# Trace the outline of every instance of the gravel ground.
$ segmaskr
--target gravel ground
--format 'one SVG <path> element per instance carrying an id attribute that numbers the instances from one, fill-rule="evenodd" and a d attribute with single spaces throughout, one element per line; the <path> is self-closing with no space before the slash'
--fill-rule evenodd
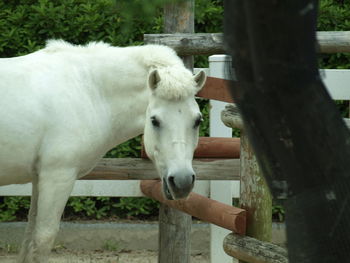
<path id="1" fill-rule="evenodd" d="M 47 263 L 157 263 L 157 253 L 152 251 L 131 251 L 127 252 L 97 251 L 70 251 L 66 249 L 59 249 L 51 253 L 50 259 Z M 12 254 L 0 253 L 0 263 L 15 263 L 16 256 Z M 196 255 L 192 257 L 191 263 L 209 263 L 209 257 L 204 255 Z"/>

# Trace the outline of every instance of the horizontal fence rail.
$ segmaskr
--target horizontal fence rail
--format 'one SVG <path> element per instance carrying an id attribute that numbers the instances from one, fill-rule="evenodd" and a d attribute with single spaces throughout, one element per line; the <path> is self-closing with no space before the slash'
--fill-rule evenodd
<path id="1" fill-rule="evenodd" d="M 169 200 L 165 199 L 161 189 L 162 189 L 160 181 L 144 180 L 141 183 L 141 190 L 145 195 L 169 206 L 189 214 L 204 221 L 212 223 L 242 235 L 245 234 L 246 224 L 246 211 L 242 209 L 210 199 L 204 196 L 191 192 L 187 199 L 179 200 Z"/>
<path id="2" fill-rule="evenodd" d="M 149 180 L 160 179 L 151 161 L 139 158 L 103 158 L 93 170 L 87 175 L 80 179 L 85 180 Z M 239 159 L 210 159 L 204 158 L 202 159 L 194 159 L 193 164 L 194 171 L 196 172 L 196 180 L 239 180 Z"/>
<path id="3" fill-rule="evenodd" d="M 180 34 L 144 34 L 144 40 L 149 44 L 160 44 L 169 46 L 175 49 L 179 55 L 203 55 L 222 54 L 226 53 L 224 49 L 223 38 L 223 33 L 197 33 L 193 34 L 187 33 L 182 33 Z M 321 54 L 322 53 L 350 52 L 350 31 L 317 31 L 318 49 Z"/>

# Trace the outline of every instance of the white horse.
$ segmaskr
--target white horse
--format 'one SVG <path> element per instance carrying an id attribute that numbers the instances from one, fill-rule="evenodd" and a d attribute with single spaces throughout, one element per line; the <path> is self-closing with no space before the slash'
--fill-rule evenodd
<path id="1" fill-rule="evenodd" d="M 46 48 L 22 57 L 0 59 L 0 185 L 32 183 L 33 187 L 28 223 L 18 262 L 47 262 L 47 256 L 52 247 L 59 228 L 59 222 L 67 200 L 72 190 L 75 180 L 87 174 L 107 151 L 116 145 L 140 134 L 144 133 L 145 148 L 149 157 L 153 161 L 163 183 L 164 194 L 169 199 L 178 199 L 185 198 L 193 188 L 195 174 L 192 168 L 193 153 L 198 141 L 198 127 L 202 118 L 194 96 L 201 89 L 205 82 L 205 73 L 201 72 L 194 76 L 184 66 L 180 58 L 169 47 L 154 45 L 120 48 L 101 43 L 91 43 L 86 46 L 75 46 L 63 41 L 49 41 Z"/>

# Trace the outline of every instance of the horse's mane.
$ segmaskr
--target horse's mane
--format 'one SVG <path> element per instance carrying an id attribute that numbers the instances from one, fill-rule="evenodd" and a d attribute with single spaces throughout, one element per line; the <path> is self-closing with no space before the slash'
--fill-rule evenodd
<path id="1" fill-rule="evenodd" d="M 180 100 L 187 97 L 195 95 L 196 91 L 196 84 L 192 74 L 189 70 L 182 66 L 169 66 L 167 67 L 163 67 L 157 68 L 160 77 L 160 81 L 157 85 L 157 87 L 155 90 L 155 95 L 163 99 L 170 100 Z"/>
<path id="2" fill-rule="evenodd" d="M 155 95 L 166 100 L 178 100 L 190 96 L 194 96 L 196 91 L 196 84 L 190 71 L 186 69 L 181 59 L 177 56 L 175 51 L 169 47 L 161 45 L 146 45 L 144 46 L 135 46 L 127 48 L 119 48 L 123 50 L 122 53 L 129 55 L 147 68 L 150 72 L 155 69 L 159 71 L 160 80 L 155 91 Z M 81 52 L 88 52 L 101 50 L 114 49 L 120 47 L 113 47 L 106 43 L 102 42 L 91 42 L 86 45 L 75 45 L 63 40 L 48 40 L 45 48 L 43 51 L 51 53 L 64 51 Z"/>
<path id="3" fill-rule="evenodd" d="M 75 45 L 63 40 L 59 40 L 53 39 L 52 40 L 48 40 L 45 47 L 43 51 L 52 53 L 56 52 L 65 51 L 78 51 L 76 50 L 85 51 L 89 51 L 93 50 L 110 48 L 112 47 L 108 44 L 103 42 L 91 42 L 85 45 Z"/>
<path id="4" fill-rule="evenodd" d="M 171 48 L 166 46 L 158 45 L 146 45 L 143 52 L 141 52 L 138 58 L 144 64 L 152 71 L 153 69 L 157 69 L 160 77 L 160 82 L 159 82 L 155 91 L 155 95 L 161 98 L 168 100 L 179 100 L 186 97 L 190 96 L 194 96 L 196 92 L 196 84 L 193 77 L 192 72 L 186 69 L 181 59 L 177 55 L 175 51 Z"/>

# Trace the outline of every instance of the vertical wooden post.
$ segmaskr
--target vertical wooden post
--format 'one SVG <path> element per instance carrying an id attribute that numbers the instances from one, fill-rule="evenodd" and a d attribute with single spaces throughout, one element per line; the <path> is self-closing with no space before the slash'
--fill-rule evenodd
<path id="1" fill-rule="evenodd" d="M 159 243 L 158 250 L 159 248 L 158 259 L 158 263 L 190 263 L 190 236 L 192 220 L 191 216 L 178 210 L 171 208 L 164 204 L 160 204 L 159 215 Z"/>
<path id="2" fill-rule="evenodd" d="M 240 171 L 241 175 L 240 198 L 240 207 L 247 211 L 247 230 L 246 235 L 253 237 L 261 241 L 271 242 L 272 222 L 272 200 L 270 192 L 265 180 L 260 170 L 252 148 L 243 129 L 241 135 Z"/>
<path id="3" fill-rule="evenodd" d="M 158 263 L 190 263 L 190 253 L 191 249 L 190 244 L 190 236 L 192 220 L 191 216 L 162 204 L 161 203 L 159 214 L 159 254 Z M 194 33 L 194 0 L 185 0 L 187 1 L 176 2 L 167 4 L 164 9 L 164 33 Z M 187 68 L 193 69 L 193 56 L 185 56 L 183 60 Z"/>
<path id="4" fill-rule="evenodd" d="M 240 207 L 247 211 L 247 226 L 246 235 L 262 241 L 271 242 L 272 226 L 272 200 L 271 195 L 265 180 L 260 170 L 255 156 L 253 150 L 243 129 L 241 131 L 241 141 L 240 164 L 240 173 L 241 177 L 240 184 L 240 197 L 239 201 Z M 239 263 L 246 263 L 240 260 Z"/>
<path id="5" fill-rule="evenodd" d="M 246 235 L 262 241 L 271 242 L 272 226 L 272 198 L 268 187 L 259 167 L 255 156 L 245 131 L 241 117 L 235 104 L 228 104 L 222 113 L 221 117 L 224 124 L 230 127 L 241 129 L 241 141 L 240 164 L 240 173 L 241 177 L 240 188 L 240 207 L 247 211 L 247 226 Z"/>
<path id="6" fill-rule="evenodd" d="M 166 4 L 164 8 L 164 33 L 194 33 L 194 0 L 187 0 L 183 1 L 175 1 L 171 3 Z M 184 56 L 182 58 L 187 68 L 193 69 L 193 56 Z"/>

